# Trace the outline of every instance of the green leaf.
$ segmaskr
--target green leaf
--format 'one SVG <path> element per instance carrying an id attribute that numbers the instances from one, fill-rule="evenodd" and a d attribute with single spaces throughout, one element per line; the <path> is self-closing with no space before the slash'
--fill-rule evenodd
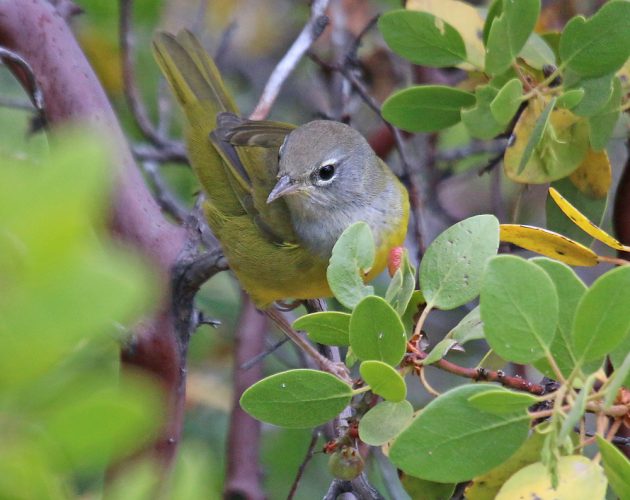
<path id="1" fill-rule="evenodd" d="M 385 298 L 392 306 L 401 317 L 404 314 L 414 292 L 416 271 L 409 261 L 409 252 L 404 248 L 401 266 L 396 271 L 385 294 Z"/>
<path id="2" fill-rule="evenodd" d="M 144 445 L 156 437 L 158 431 L 163 422 L 155 415 L 161 415 L 162 408 L 161 393 L 155 385 L 129 374 L 121 381 L 117 382 L 98 373 L 80 373 L 64 387 L 70 392 L 60 396 L 44 410 L 46 414 L 39 425 L 39 430 L 47 439 L 39 444 L 60 469 L 70 466 L 85 470 L 103 468 L 113 459 L 123 457 L 125 453 Z"/>
<path id="3" fill-rule="evenodd" d="M 576 115 L 587 117 L 597 114 L 609 101 L 612 95 L 613 89 L 613 82 L 614 74 L 606 74 L 599 77 L 583 79 L 579 79 L 568 87 L 575 90 L 583 90 L 584 96 L 581 100 L 572 110 Z"/>
<path id="4" fill-rule="evenodd" d="M 630 353 L 628 353 L 620 366 L 615 366 L 615 370 L 611 376 L 612 380 L 606 390 L 606 394 L 604 404 L 604 408 L 610 408 L 614 402 L 618 394 L 619 390 L 626 382 L 630 373 Z"/>
<path id="5" fill-rule="evenodd" d="M 630 462 L 619 449 L 598 435 L 596 437 L 602 457 L 604 471 L 611 487 L 617 496 L 621 499 L 630 498 L 630 483 L 627 478 L 630 478 Z"/>
<path id="6" fill-rule="evenodd" d="M 553 97 L 547 104 L 536 121 L 533 129 L 523 153 L 520 159 L 517 174 L 521 174 L 530 160 L 536 148 L 540 143 L 547 128 L 551 114 L 555 106 L 556 97 Z"/>
<path id="7" fill-rule="evenodd" d="M 589 361 L 598 359 L 611 352 L 618 344 L 622 342 L 630 330 L 630 316 L 628 312 L 630 308 L 630 266 L 624 266 L 607 272 L 596 280 L 579 302 L 575 316 L 573 327 L 573 337 L 576 355 L 580 361 Z"/>
<path id="8" fill-rule="evenodd" d="M 501 73 L 509 67 L 525 45 L 536 24 L 540 10 L 540 0 L 504 0 L 502 6 L 500 14 L 493 19 L 487 38 L 485 68 L 487 73 L 494 75 Z"/>
<path id="9" fill-rule="evenodd" d="M 522 84 L 518 77 L 510 80 L 504 85 L 490 104 L 490 109 L 495 119 L 504 126 L 510 122 L 520 107 L 523 90 Z"/>
<path id="10" fill-rule="evenodd" d="M 578 426 L 580 421 L 584 416 L 586 409 L 587 399 L 590 395 L 591 391 L 596 380 L 595 374 L 593 374 L 588 377 L 580 391 L 571 408 L 571 409 L 562 423 L 560 431 L 558 434 L 557 441 L 561 443 L 567 440 L 575 427 Z"/>
<path id="11" fill-rule="evenodd" d="M 527 393 L 517 392 L 496 387 L 474 395 L 469 398 L 469 403 L 476 409 L 490 413 L 499 415 L 521 411 L 525 411 L 531 406 L 537 403 L 538 399 L 534 396 Z"/>
<path id="12" fill-rule="evenodd" d="M 546 66 L 556 66 L 556 57 L 552 49 L 542 37 L 536 33 L 531 33 L 525 45 L 517 56 L 521 58 L 531 67 L 540 71 Z"/>
<path id="13" fill-rule="evenodd" d="M 400 362 L 406 350 L 407 338 L 400 318 L 394 309 L 382 298 L 375 296 L 365 297 L 355 308 L 350 319 L 350 346 L 357 357 L 363 361 L 370 360 L 379 360 L 394 366 Z"/>
<path id="14" fill-rule="evenodd" d="M 544 99 L 538 98 L 532 99 L 519 117 L 504 157 L 504 169 L 507 176 L 514 182 L 542 184 L 565 177 L 577 169 L 584 159 L 588 150 L 588 123 L 584 118 L 578 117 L 566 109 L 552 109 L 555 104 L 555 97 L 548 102 Z"/>
<path id="15" fill-rule="evenodd" d="M 480 308 L 477 306 L 468 313 L 446 336 L 454 340 L 459 344 L 462 345 L 469 341 L 474 340 L 483 339 L 485 336 L 483 328 L 483 324 L 480 313 Z"/>
<path id="16" fill-rule="evenodd" d="M 563 31 L 560 41 L 560 54 L 563 62 L 570 69 L 584 76 L 594 77 L 614 72 L 624 64 L 630 55 L 630 39 L 627 35 L 630 31 L 630 3 L 622 1 L 607 2 L 599 11 L 588 20 L 581 16 L 574 17 L 568 22 Z"/>
<path id="17" fill-rule="evenodd" d="M 503 486 L 495 500 L 511 500 L 519 498 L 596 499 L 605 499 L 607 481 L 600 466 L 583 456 L 563 456 L 558 459 L 557 467 L 559 482 L 557 489 L 552 487 L 551 478 L 546 466 L 539 462 L 526 466 L 510 478 Z"/>
<path id="18" fill-rule="evenodd" d="M 613 91 L 609 100 L 603 108 L 596 114 L 589 118 L 589 134 L 591 146 L 596 151 L 604 149 L 607 145 L 613 132 L 620 115 L 620 110 L 622 94 L 620 79 L 616 76 L 613 81 Z"/>
<path id="19" fill-rule="evenodd" d="M 577 114 L 575 110 L 576 106 L 580 104 L 583 99 L 585 95 L 585 90 L 582 88 L 578 88 L 576 89 L 568 90 L 558 97 L 556 104 L 556 108 L 562 108 L 572 110 Z"/>
<path id="20" fill-rule="evenodd" d="M 565 198 L 591 221 L 600 226 L 603 220 L 607 204 L 607 198 L 600 198 L 596 199 L 582 194 L 568 177 L 553 182 L 551 186 L 558 190 L 564 198 Z M 580 243 L 586 246 L 590 246 L 594 239 L 578 227 L 559 207 L 549 195 L 546 202 L 546 211 L 547 225 L 548 229 L 563 235 Z"/>
<path id="21" fill-rule="evenodd" d="M 408 426 L 413 417 L 413 407 L 408 401 L 404 400 L 398 402 L 383 401 L 367 412 L 361 419 L 359 423 L 359 438 L 365 443 L 372 446 L 379 446 L 384 444 L 394 438 Z"/>
<path id="22" fill-rule="evenodd" d="M 486 267 L 481 288 L 480 309 L 487 341 L 492 349 L 504 359 L 520 363 L 530 363 L 544 356 L 553 340 L 558 322 L 558 298 L 554 284 L 546 272 L 534 264 L 516 256 L 500 255 L 490 260 Z"/>
<path id="23" fill-rule="evenodd" d="M 534 431 L 524 444 L 509 458 L 498 466 L 481 476 L 474 478 L 472 484 L 466 488 L 466 500 L 494 500 L 498 492 L 502 486 L 512 475 L 525 466 L 540 460 L 540 455 L 545 437 L 545 435 L 538 432 Z"/>
<path id="24" fill-rule="evenodd" d="M 423 294 L 429 306 L 444 309 L 453 309 L 474 299 L 479 293 L 484 263 L 497 252 L 499 241 L 499 222 L 493 215 L 479 215 L 460 222 L 452 226 L 439 235 L 427 249 L 420 265 L 420 281 Z"/>
<path id="25" fill-rule="evenodd" d="M 398 435 L 390 449 L 389 458 L 399 468 L 405 472 L 423 479 L 441 482 L 459 482 L 466 481 L 495 467 L 510 457 L 526 439 L 529 427 L 529 418 L 526 412 L 517 412 L 499 415 L 482 411 L 475 408 L 468 402 L 469 398 L 476 394 L 487 391 L 490 386 L 486 384 L 460 386 L 443 394 L 428 404 L 424 409 L 403 432 Z"/>
<path id="26" fill-rule="evenodd" d="M 393 94 L 383 103 L 382 112 L 384 119 L 401 129 L 413 132 L 429 132 L 441 130 L 455 124 L 460 121 L 460 109 L 474 105 L 475 99 L 474 94 L 446 86 L 426 85 L 410 87 Z"/>
<path id="27" fill-rule="evenodd" d="M 478 86 L 475 92 L 476 100 L 476 105 L 472 108 L 462 110 L 461 115 L 462 120 L 469 134 L 473 137 L 488 140 L 493 138 L 502 132 L 505 128 L 505 124 L 501 124 L 495 118 L 491 110 L 491 103 L 495 98 L 497 92 L 493 86 L 490 85 Z"/>
<path id="28" fill-rule="evenodd" d="M 275 374 L 260 381 L 247 389 L 241 397 L 240 402 L 242 408 L 253 417 L 261 421 L 288 428 L 305 428 L 314 427 L 330 420 L 340 413 L 350 402 L 352 395 L 352 388 L 331 374 L 315 370 L 305 369 L 298 369 Z"/>
<path id="29" fill-rule="evenodd" d="M 400 481 L 404 489 L 413 500 L 443 500 L 452 498 L 456 485 L 454 484 L 442 483 L 424 480 L 407 474 L 401 473 Z"/>
<path id="30" fill-rule="evenodd" d="M 379 18 L 378 26 L 388 46 L 397 54 L 416 64 L 433 67 L 445 67 L 457 65 L 466 59 L 466 50 L 463 39 L 459 33 L 453 26 L 429 13 L 402 9 L 385 13 Z"/>
<path id="31" fill-rule="evenodd" d="M 563 376 L 568 377 L 576 366 L 577 362 L 574 352 L 572 336 L 571 332 L 577 305 L 586 291 L 586 286 L 570 267 L 560 262 L 543 257 L 531 258 L 531 262 L 541 267 L 549 276 L 555 285 L 559 301 L 559 314 L 557 332 L 550 346 L 550 351 Z M 549 377 L 553 378 L 557 376 L 546 359 L 542 358 L 534 363 L 535 367 Z"/>
<path id="32" fill-rule="evenodd" d="M 306 331 L 310 339 L 315 342 L 326 345 L 346 346 L 349 345 L 349 332 L 350 314 L 340 312 L 328 311 L 326 312 L 318 312 L 305 315 L 297 319 L 293 324 L 293 329 Z"/>
<path id="33" fill-rule="evenodd" d="M 349 309 L 354 308 L 361 299 L 374 293 L 373 287 L 364 284 L 363 277 L 373 264 L 375 256 L 375 247 L 373 237 L 369 226 L 364 222 L 358 222 L 346 228 L 333 247 L 331 259 L 327 271 L 327 280 L 334 295 L 340 303 Z"/>
<path id="34" fill-rule="evenodd" d="M 502 13 L 503 5 L 503 0 L 493 0 L 489 6 L 484 25 L 483 29 L 482 38 L 485 46 L 487 46 L 489 34 L 490 30 L 495 19 Z"/>
<path id="35" fill-rule="evenodd" d="M 362 378 L 370 387 L 372 392 L 380 396 L 389 401 L 396 402 L 400 402 L 406 398 L 407 388 L 404 380 L 400 374 L 393 368 L 389 365 L 380 361 L 373 360 L 369 360 L 361 363 L 359 370 Z"/>
<path id="36" fill-rule="evenodd" d="M 426 303 L 422 292 L 418 290 L 414 290 L 412 294 L 411 298 L 404 313 L 401 318 L 406 332 L 412 331 L 417 317 L 420 313 L 420 306 Z"/>
<path id="37" fill-rule="evenodd" d="M 423 365 L 429 365 L 434 363 L 438 361 L 444 357 L 448 353 L 451 348 L 458 343 L 454 340 L 449 338 L 445 338 L 438 342 L 428 355 L 422 362 Z"/>

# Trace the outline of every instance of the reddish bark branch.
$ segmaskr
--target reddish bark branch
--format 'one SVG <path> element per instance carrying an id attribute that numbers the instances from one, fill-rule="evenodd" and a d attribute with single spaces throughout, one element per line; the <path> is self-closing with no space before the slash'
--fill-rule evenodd
<path id="1" fill-rule="evenodd" d="M 118 181 L 112 202 L 112 230 L 119 237 L 139 250 L 151 264 L 162 286 L 162 295 L 153 313 L 136 326 L 133 345 L 123 356 L 124 362 L 152 373 L 159 379 L 167 394 L 165 429 L 155 444 L 156 456 L 166 464 L 171 463 L 180 435 L 183 416 L 185 350 L 175 327 L 170 282 L 170 271 L 186 241 L 186 231 L 167 222 L 147 188 L 135 164 L 124 135 L 102 88 L 64 19 L 49 2 L 42 0 L 0 1 L 0 44 L 18 53 L 28 61 L 43 92 L 47 118 L 52 128 L 71 122 L 80 122 L 112 142 L 112 168 L 117 168 Z M 17 74 L 19 80 L 24 76 Z"/>
<path id="2" fill-rule="evenodd" d="M 262 363 L 257 363 L 247 370 L 242 370 L 241 365 L 262 351 L 265 346 L 265 336 L 267 328 L 267 317 L 257 310 L 247 295 L 243 293 L 243 304 L 239 324 L 236 330 L 234 370 L 234 392 L 230 422 L 227 441 L 227 454 L 228 460 L 224 498 L 241 498 L 249 500 L 263 500 L 265 496 L 260 484 L 261 478 L 259 451 L 261 423 L 250 416 L 240 407 L 239 401 L 242 394 L 247 388 L 262 378 L 263 372 Z"/>

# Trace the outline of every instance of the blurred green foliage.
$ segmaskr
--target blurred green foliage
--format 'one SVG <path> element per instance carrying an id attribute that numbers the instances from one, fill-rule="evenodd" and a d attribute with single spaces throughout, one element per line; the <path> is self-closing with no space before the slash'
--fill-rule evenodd
<path id="1" fill-rule="evenodd" d="M 69 498 L 82 485 L 100 481 L 107 463 L 123 458 L 151 440 L 162 420 L 158 389 L 136 373 L 118 374 L 119 344 L 129 336 L 122 325 L 137 317 L 152 302 L 152 278 L 139 258 L 105 238 L 104 228 L 106 204 L 111 178 L 104 149 L 91 138 L 74 134 L 53 138 L 50 155 L 42 156 L 41 161 L 6 161 L 0 170 L 0 323 L 0 434 L 3 444 L 0 450 L 0 498 Z"/>

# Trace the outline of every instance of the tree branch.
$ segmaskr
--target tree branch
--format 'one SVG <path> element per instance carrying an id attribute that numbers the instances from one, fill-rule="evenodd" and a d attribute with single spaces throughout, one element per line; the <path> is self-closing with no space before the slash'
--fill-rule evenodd
<path id="1" fill-rule="evenodd" d="M 274 69 L 267 82 L 255 110 L 250 114 L 250 119 L 255 120 L 261 120 L 267 117 L 284 83 L 297 64 L 313 43 L 321 34 L 328 23 L 328 19 L 324 13 L 330 0 L 313 0 L 310 18 L 290 48 Z"/>

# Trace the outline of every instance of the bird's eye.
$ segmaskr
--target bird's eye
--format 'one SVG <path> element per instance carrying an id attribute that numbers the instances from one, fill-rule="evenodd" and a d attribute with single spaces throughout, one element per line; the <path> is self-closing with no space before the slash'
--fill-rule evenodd
<path id="1" fill-rule="evenodd" d="M 318 171 L 318 175 L 320 179 L 324 181 L 328 181 L 332 179 L 335 173 L 335 166 L 332 164 L 325 164 L 320 167 Z"/>

